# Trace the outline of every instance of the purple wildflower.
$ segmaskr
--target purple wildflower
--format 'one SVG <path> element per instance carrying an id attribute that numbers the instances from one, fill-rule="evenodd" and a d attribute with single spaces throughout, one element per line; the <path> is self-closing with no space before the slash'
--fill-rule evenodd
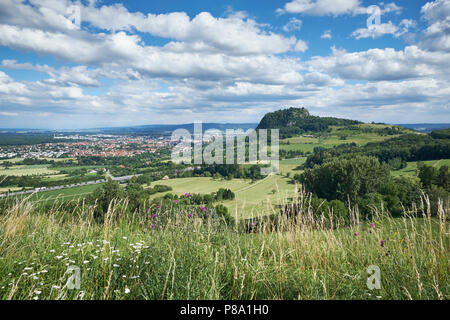
<path id="1" fill-rule="evenodd" d="M 178 202 L 178 200 L 174 200 L 174 203 L 177 204 Z"/>
<path id="2" fill-rule="evenodd" d="M 370 226 L 372 228 L 376 227 L 375 226 L 375 224 L 371 223 Z"/>
<path id="3" fill-rule="evenodd" d="M 157 214 L 152 214 L 152 218 L 155 219 L 157 216 Z"/>
<path id="4" fill-rule="evenodd" d="M 355 231 L 354 236 L 358 236 L 358 233 L 356 232 Z"/>
<path id="5" fill-rule="evenodd" d="M 207 208 L 205 207 L 201 207 L 201 210 L 205 212 L 207 211 Z"/>
<path id="6" fill-rule="evenodd" d="M 188 218 L 192 218 L 193 217 L 192 213 L 188 213 L 187 217 L 188 215 Z"/>
<path id="7" fill-rule="evenodd" d="M 154 229 L 155 227 L 154 223 L 153 225 L 152 223 L 150 226 L 151 229 Z"/>
<path id="8" fill-rule="evenodd" d="M 155 206 L 159 209 L 162 207 L 159 205 Z"/>
<path id="9" fill-rule="evenodd" d="M 386 241 L 382 240 L 380 242 L 381 247 L 384 247 L 385 242 Z"/>

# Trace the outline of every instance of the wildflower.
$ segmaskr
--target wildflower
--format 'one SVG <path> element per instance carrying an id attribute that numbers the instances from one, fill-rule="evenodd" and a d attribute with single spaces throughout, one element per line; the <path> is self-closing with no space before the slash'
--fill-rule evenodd
<path id="1" fill-rule="evenodd" d="M 114 267 L 116 268 L 120 266 L 116 264 L 113 264 L 113 268 Z"/>
<path id="2" fill-rule="evenodd" d="M 125 240 L 128 238 L 125 236 L 122 238 Z"/>
<path id="3" fill-rule="evenodd" d="M 53 249 L 52 249 L 48 252 L 53 253 L 56 251 Z"/>
<path id="4" fill-rule="evenodd" d="M 201 210 L 205 212 L 207 211 L 207 208 L 205 207 L 201 207 Z"/>
<path id="5" fill-rule="evenodd" d="M 154 219 L 157 218 L 157 214 L 152 214 L 152 218 Z"/>
<path id="6" fill-rule="evenodd" d="M 152 224 L 151 223 L 150 228 L 154 229 L 156 227 L 154 226 L 156 225 Z"/>
<path id="7" fill-rule="evenodd" d="M 130 289 L 126 287 L 125 290 L 125 294 L 129 294 L 130 293 Z"/>
<path id="8" fill-rule="evenodd" d="M 156 208 L 160 209 L 162 207 L 159 205 L 157 205 Z"/>
<path id="9" fill-rule="evenodd" d="M 371 223 L 370 226 L 372 228 L 376 227 L 375 226 L 375 224 Z"/>
<path id="10" fill-rule="evenodd" d="M 40 295 L 42 292 L 38 290 L 36 290 L 33 292 L 37 295 Z"/>
<path id="11" fill-rule="evenodd" d="M 354 236 L 358 236 L 358 233 L 356 232 L 355 231 Z"/>
<path id="12" fill-rule="evenodd" d="M 58 260 L 63 258 L 63 256 L 57 256 L 54 258 L 58 259 Z"/>
<path id="13" fill-rule="evenodd" d="M 85 260 L 84 262 L 83 260 L 83 264 L 85 264 L 89 263 L 89 260 Z"/>
<path id="14" fill-rule="evenodd" d="M 192 213 L 188 213 L 187 217 L 188 215 L 188 218 L 192 218 L 193 217 Z"/>
<path id="15" fill-rule="evenodd" d="M 256 220 L 255 222 L 254 220 L 253 225 L 256 226 L 257 224 Z"/>
<path id="16" fill-rule="evenodd" d="M 33 300 L 38 300 L 38 296 L 34 296 L 36 297 L 33 297 Z"/>
<path id="17" fill-rule="evenodd" d="M 174 200 L 174 203 L 177 204 L 178 202 L 178 200 Z"/>
<path id="18" fill-rule="evenodd" d="M 385 242 L 386 241 L 382 240 L 380 242 L 381 247 L 384 247 Z"/>

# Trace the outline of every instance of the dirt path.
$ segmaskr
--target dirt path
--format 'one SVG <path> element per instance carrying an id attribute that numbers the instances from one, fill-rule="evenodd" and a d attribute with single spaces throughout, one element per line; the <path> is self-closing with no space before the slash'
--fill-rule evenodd
<path id="1" fill-rule="evenodd" d="M 273 175 L 269 175 L 263 179 L 260 180 L 250 185 L 235 191 L 235 193 L 241 192 L 249 189 L 252 188 L 268 179 L 268 178 Z"/>
<path id="2" fill-rule="evenodd" d="M 433 167 L 435 167 L 443 160 L 442 159 L 438 160 L 435 164 L 434 162 Z"/>

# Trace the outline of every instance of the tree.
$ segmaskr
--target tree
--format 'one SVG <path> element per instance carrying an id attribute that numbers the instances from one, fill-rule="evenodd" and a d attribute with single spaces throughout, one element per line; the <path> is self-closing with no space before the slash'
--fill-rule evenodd
<path id="1" fill-rule="evenodd" d="M 124 199 L 125 193 L 123 189 L 118 182 L 108 179 L 108 181 L 100 187 L 98 188 L 89 196 L 88 201 L 93 204 L 96 203 L 97 205 L 94 212 L 94 217 L 99 220 L 103 221 L 104 216 L 108 210 L 110 203 L 114 200 L 119 200 Z"/>
<path id="2" fill-rule="evenodd" d="M 436 185 L 440 186 L 441 187 L 448 191 L 450 191 L 450 174 L 449 167 L 446 165 L 440 167 L 438 174 L 435 180 L 436 180 Z"/>
<path id="3" fill-rule="evenodd" d="M 306 169 L 300 177 L 300 182 L 305 186 L 306 190 L 315 194 L 320 198 L 324 198 L 328 200 L 338 199 L 346 202 L 349 196 L 351 200 L 356 201 L 358 197 L 378 190 L 383 181 L 389 179 L 390 175 L 389 167 L 385 164 L 381 164 L 375 157 L 357 156 L 351 159 L 333 159 L 311 169 Z"/>
<path id="4" fill-rule="evenodd" d="M 418 165 L 419 172 L 418 175 L 424 188 L 430 188 L 432 184 L 436 178 L 438 174 L 438 172 L 436 168 L 423 164 Z"/>

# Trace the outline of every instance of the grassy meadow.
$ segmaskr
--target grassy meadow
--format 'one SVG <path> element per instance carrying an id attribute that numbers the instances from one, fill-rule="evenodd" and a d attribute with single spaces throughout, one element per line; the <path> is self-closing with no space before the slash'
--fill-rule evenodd
<path id="1" fill-rule="evenodd" d="M 377 142 L 396 137 L 400 135 L 381 135 L 376 132 L 365 132 L 357 130 L 351 130 L 343 128 L 344 127 L 331 126 L 331 132 L 312 137 L 310 136 L 297 136 L 280 140 L 280 150 L 293 151 L 301 151 L 305 153 L 312 153 L 315 147 L 331 148 L 341 144 L 345 144 L 354 143 L 361 146 L 371 142 Z M 377 124 L 362 124 L 357 126 L 362 130 L 367 129 L 381 129 L 392 126 Z M 401 132 L 406 132 L 406 130 L 402 128 Z"/>
<path id="2" fill-rule="evenodd" d="M 408 176 L 416 176 L 417 174 L 417 161 L 413 162 L 407 162 L 407 166 L 405 168 L 398 170 L 392 171 L 392 175 L 397 176 L 407 175 Z M 440 167 L 445 165 L 450 167 L 450 159 L 442 159 L 438 160 L 422 161 L 426 165 L 435 167 L 437 169 L 441 168 Z"/>
<path id="3" fill-rule="evenodd" d="M 55 174 L 56 172 L 47 168 L 50 165 L 19 165 L 17 166 L 13 166 L 7 169 L 3 168 L 0 169 L 0 176 L 4 175 L 7 176 L 18 176 L 37 175 L 35 176 L 42 175 L 48 175 Z"/>
<path id="4" fill-rule="evenodd" d="M 8 201 L 16 201 L 16 199 L 24 200 L 34 202 L 64 202 L 72 200 L 81 199 L 85 197 L 94 191 L 100 185 L 86 185 L 82 186 L 64 189 L 47 191 L 43 192 L 36 193 L 8 198 Z"/>
<path id="5" fill-rule="evenodd" d="M 18 202 L 0 217 L 0 299 L 370 299 L 449 299 L 449 203 L 441 204 L 438 217 L 432 217 L 420 206 L 402 218 L 393 218 L 382 212 L 374 212 L 374 218 L 370 221 L 355 219 L 353 225 L 326 227 L 324 217 L 313 215 L 307 206 L 300 211 L 301 222 L 283 215 L 276 228 L 269 220 L 259 222 L 253 233 L 249 233 L 234 225 L 220 226 L 212 219 L 191 218 L 182 207 L 163 225 L 158 223 L 169 213 L 164 211 L 146 210 L 133 214 L 125 213 L 126 202 L 111 203 L 103 224 L 93 220 L 93 208 L 78 201 L 78 206 L 71 206 L 70 210 L 56 204 L 49 210 L 42 212 L 34 202 Z M 369 290 L 366 283 L 368 277 L 367 268 L 371 265 L 379 266 L 381 273 L 381 289 Z M 69 266 L 77 266 L 81 273 L 79 289 L 70 289 L 66 285 L 71 274 L 67 272 Z M 300 192 L 295 197 L 303 198 L 308 196 Z M 352 211 L 353 216 L 358 217 L 357 211 Z"/>

